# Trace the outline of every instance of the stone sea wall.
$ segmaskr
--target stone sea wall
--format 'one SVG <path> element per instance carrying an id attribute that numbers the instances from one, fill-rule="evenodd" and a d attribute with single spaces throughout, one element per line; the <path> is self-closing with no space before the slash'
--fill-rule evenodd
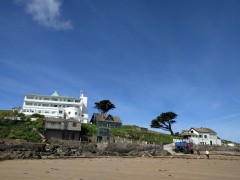
<path id="1" fill-rule="evenodd" d="M 0 160 L 19 159 L 30 159 L 53 158 L 76 157 L 82 157 L 115 156 L 162 156 L 169 155 L 168 151 L 164 151 L 162 145 L 142 144 L 113 143 L 104 144 L 84 143 L 81 144 L 72 142 L 62 143 L 56 144 L 58 143 L 50 144 L 41 143 L 19 142 L 14 142 L 0 141 Z"/>

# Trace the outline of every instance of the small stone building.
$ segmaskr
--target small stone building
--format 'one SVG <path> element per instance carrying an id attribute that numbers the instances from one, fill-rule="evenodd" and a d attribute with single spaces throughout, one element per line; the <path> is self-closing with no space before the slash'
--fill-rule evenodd
<path id="1" fill-rule="evenodd" d="M 80 133 L 81 131 L 81 122 L 80 122 L 77 120 L 73 119 L 69 119 L 53 118 L 47 118 L 45 121 L 45 138 L 49 140 L 71 140 L 80 141 L 81 137 Z"/>

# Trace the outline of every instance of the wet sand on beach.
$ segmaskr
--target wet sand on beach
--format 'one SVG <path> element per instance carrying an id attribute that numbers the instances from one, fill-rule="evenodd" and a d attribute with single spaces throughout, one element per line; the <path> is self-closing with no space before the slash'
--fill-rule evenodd
<path id="1" fill-rule="evenodd" d="M 129 158 L 109 157 L 107 158 L 87 158 L 65 159 L 60 159 L 24 160 L 9 160 L 0 162 L 0 177 L 4 180 L 37 180 L 50 179 L 73 180 L 130 180 L 134 179 L 143 180 L 167 179 L 192 180 L 211 180 L 215 179 L 220 180 L 240 180 L 240 159 L 196 159 L 162 158 Z"/>

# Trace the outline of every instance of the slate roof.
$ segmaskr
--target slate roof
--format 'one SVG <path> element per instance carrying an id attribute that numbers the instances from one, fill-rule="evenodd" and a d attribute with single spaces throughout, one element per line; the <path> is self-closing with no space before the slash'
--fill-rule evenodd
<path id="1" fill-rule="evenodd" d="M 122 123 L 119 117 L 118 116 L 114 116 L 109 114 L 100 114 L 94 113 L 92 117 L 90 122 L 94 121 L 92 120 L 97 121 L 112 121 L 118 123 Z"/>
<path id="2" fill-rule="evenodd" d="M 214 134 L 218 134 L 216 132 L 209 128 L 190 128 L 193 129 L 200 133 L 205 133 Z"/>
<path id="3" fill-rule="evenodd" d="M 181 133 L 180 136 L 185 136 L 192 135 L 196 135 L 194 133 L 190 133 L 187 131 L 185 131 Z"/>

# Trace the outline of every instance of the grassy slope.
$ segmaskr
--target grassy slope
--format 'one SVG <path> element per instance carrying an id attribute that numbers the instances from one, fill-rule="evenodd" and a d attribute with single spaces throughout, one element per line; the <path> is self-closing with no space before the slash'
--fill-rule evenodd
<path id="1" fill-rule="evenodd" d="M 29 120 L 25 121 L 21 121 L 5 120 L 4 117 L 9 116 L 13 116 L 17 114 L 17 113 L 10 110 L 0 110 L 0 138 L 20 139 L 36 142 L 41 140 L 41 139 L 37 133 L 32 130 L 34 128 L 36 128 L 39 132 L 43 132 L 44 128 L 44 123 L 43 119 L 40 118 L 35 121 L 31 121 Z"/>
<path id="2" fill-rule="evenodd" d="M 15 115 L 13 114 L 15 113 L 11 110 L 0 110 L 0 117 L 9 116 Z"/>
<path id="3" fill-rule="evenodd" d="M 3 117 L 6 116 L 13 116 L 15 115 L 13 111 L 9 110 L 0 110 L 0 138 L 5 138 L 22 139 L 30 141 L 39 141 L 41 140 L 39 136 L 34 132 L 33 133 L 32 128 L 37 128 L 39 132 L 43 132 L 44 128 L 43 127 L 43 121 L 44 120 L 40 119 L 36 121 L 18 121 L 4 120 Z M 140 140 L 145 141 L 151 143 L 171 143 L 174 136 L 169 135 L 162 133 L 160 133 L 153 131 L 142 132 L 138 130 L 136 126 L 132 126 L 126 125 L 121 128 L 111 128 L 110 131 L 111 135 L 135 140 Z M 97 126 L 90 124 L 82 124 L 82 134 L 89 136 L 96 134 L 97 130 Z"/>
<path id="4" fill-rule="evenodd" d="M 137 140 L 142 140 L 151 143 L 161 143 L 166 144 L 171 143 L 174 137 L 175 136 L 173 136 L 166 134 L 153 131 L 148 130 L 147 132 L 142 132 L 139 130 L 138 130 L 136 126 L 132 126 L 126 125 L 121 128 L 114 128 L 110 129 L 110 131 L 112 135 L 121 137 L 126 138 Z"/>
<path id="5" fill-rule="evenodd" d="M 32 130 L 34 128 L 36 128 L 39 132 L 43 132 L 43 120 L 41 119 L 39 119 L 35 121 L 20 121 L 4 120 L 0 119 L 0 138 L 20 139 L 36 142 L 41 140 L 41 139 L 37 133 Z"/>

